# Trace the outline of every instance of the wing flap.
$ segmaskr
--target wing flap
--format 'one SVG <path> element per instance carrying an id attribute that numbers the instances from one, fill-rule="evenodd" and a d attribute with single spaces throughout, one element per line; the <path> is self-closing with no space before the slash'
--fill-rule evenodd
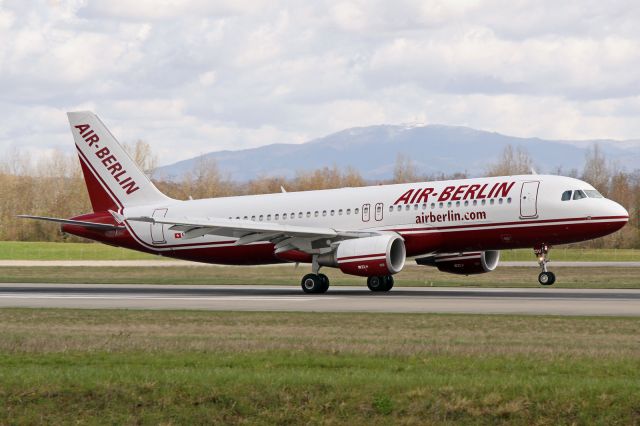
<path id="1" fill-rule="evenodd" d="M 288 236 L 292 236 L 306 238 L 336 238 L 339 234 L 335 229 L 320 227 L 310 227 L 272 223 L 266 223 L 241 220 L 232 220 L 217 218 L 209 218 L 205 219 L 195 218 L 155 218 L 147 216 L 139 217 L 127 217 L 126 220 L 159 224 L 171 225 L 170 229 L 173 230 L 188 233 L 197 230 L 194 234 L 200 233 L 200 236 L 209 234 L 227 236 L 240 238 L 247 234 L 257 233 L 260 234 L 283 234 Z"/>

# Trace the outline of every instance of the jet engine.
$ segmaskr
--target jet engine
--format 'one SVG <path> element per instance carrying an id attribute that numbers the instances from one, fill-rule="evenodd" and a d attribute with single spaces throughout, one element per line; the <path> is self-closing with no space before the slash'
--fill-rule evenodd
<path id="1" fill-rule="evenodd" d="M 338 267 L 343 273 L 360 276 L 381 276 L 394 274 L 400 272 L 405 264 L 406 252 L 404 241 L 399 235 L 382 235 L 369 237 L 345 240 L 339 243 L 336 250 L 331 253 L 319 256 L 318 261 L 319 265 Z"/>
<path id="2" fill-rule="evenodd" d="M 479 274 L 493 271 L 498 266 L 500 255 L 500 251 L 484 251 L 482 252 L 454 253 L 446 254 L 440 254 L 416 259 L 417 264 L 437 267 L 440 271 L 457 274 L 466 275 Z"/>

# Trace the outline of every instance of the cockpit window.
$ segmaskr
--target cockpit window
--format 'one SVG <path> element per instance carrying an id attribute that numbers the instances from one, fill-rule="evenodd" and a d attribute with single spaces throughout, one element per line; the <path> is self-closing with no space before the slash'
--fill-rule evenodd
<path id="1" fill-rule="evenodd" d="M 572 192 L 573 191 L 569 190 L 564 192 L 563 191 L 561 199 L 562 201 L 566 201 L 571 199 Z"/>
<path id="2" fill-rule="evenodd" d="M 582 190 L 575 190 L 573 196 L 573 200 L 577 200 L 585 198 L 588 198 Z"/>
<path id="3" fill-rule="evenodd" d="M 589 198 L 605 198 L 596 190 L 586 190 L 584 191 Z"/>

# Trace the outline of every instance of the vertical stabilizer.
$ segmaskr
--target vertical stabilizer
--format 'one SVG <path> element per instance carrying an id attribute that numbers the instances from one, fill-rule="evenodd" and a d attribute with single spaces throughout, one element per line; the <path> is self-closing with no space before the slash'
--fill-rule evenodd
<path id="1" fill-rule="evenodd" d="M 68 112 L 68 118 L 80 159 L 89 194 L 94 211 L 119 210 L 125 207 L 156 204 L 171 200 L 158 190 L 144 173 L 135 163 L 98 117 L 91 112 Z"/>

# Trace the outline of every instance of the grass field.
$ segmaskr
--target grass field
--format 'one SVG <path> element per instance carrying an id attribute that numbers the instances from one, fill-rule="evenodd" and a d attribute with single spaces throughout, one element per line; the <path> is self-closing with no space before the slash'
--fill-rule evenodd
<path id="1" fill-rule="evenodd" d="M 162 259 L 156 256 L 95 243 L 62 243 L 40 242 L 14 242 L 6 241 L 0 243 L 0 260 L 131 260 Z M 551 250 L 551 259 L 559 261 L 640 261 L 640 250 L 632 249 L 575 249 L 559 247 Z M 531 249 L 509 250 L 501 252 L 501 261 L 532 261 L 536 260 Z"/>
<path id="2" fill-rule="evenodd" d="M 296 268 L 292 265 L 258 267 L 188 266 L 126 267 L 0 267 L 0 282 L 33 283 L 102 283 L 125 284 L 237 284 L 299 285 L 300 279 L 309 269 L 307 264 Z M 537 277 L 539 270 L 531 267 L 499 267 L 491 273 L 472 276 L 461 276 L 439 272 L 436 268 L 413 265 L 407 265 L 400 274 L 395 275 L 396 286 L 459 286 L 482 287 L 538 287 Z M 558 278 L 554 287 L 563 288 L 640 288 L 640 268 L 617 267 L 613 268 L 594 268 L 552 267 Z M 365 285 L 365 278 L 346 275 L 335 269 L 328 268 L 321 271 L 329 276 L 332 286 L 343 285 Z"/>
<path id="3" fill-rule="evenodd" d="M 48 310 L 0 309 L 0 424 L 94 424 L 426 424 L 637 424 L 640 420 L 640 318 L 574 318 L 453 315 L 268 313 L 227 313 L 221 312 Z"/>

